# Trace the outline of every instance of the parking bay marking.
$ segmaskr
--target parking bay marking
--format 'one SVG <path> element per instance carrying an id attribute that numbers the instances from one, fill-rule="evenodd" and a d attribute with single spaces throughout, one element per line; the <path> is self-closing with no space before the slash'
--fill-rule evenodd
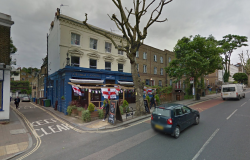
<path id="1" fill-rule="evenodd" d="M 199 156 L 201 153 L 213 138 L 217 133 L 219 130 L 219 128 L 215 130 L 215 131 L 205 143 L 198 152 L 193 158 L 192 160 L 196 160 Z"/>
<path id="2" fill-rule="evenodd" d="M 247 103 L 248 102 L 246 102 L 242 104 L 241 107 Z"/>

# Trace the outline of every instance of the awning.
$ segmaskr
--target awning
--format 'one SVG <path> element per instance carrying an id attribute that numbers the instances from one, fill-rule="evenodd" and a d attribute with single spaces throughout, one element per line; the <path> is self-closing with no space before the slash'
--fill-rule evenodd
<path id="1" fill-rule="evenodd" d="M 104 80 L 97 80 L 83 79 L 70 79 L 71 82 L 76 83 L 83 83 L 96 84 L 103 84 Z"/>
<path id="2" fill-rule="evenodd" d="M 128 85 L 134 85 L 134 83 L 132 82 L 122 81 L 118 81 L 119 84 Z"/>

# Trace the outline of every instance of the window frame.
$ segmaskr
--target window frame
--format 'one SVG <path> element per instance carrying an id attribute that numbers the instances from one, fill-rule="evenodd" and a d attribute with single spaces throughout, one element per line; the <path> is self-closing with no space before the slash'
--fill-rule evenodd
<path id="1" fill-rule="evenodd" d="M 147 59 L 147 52 L 144 52 L 143 55 L 143 59 Z"/>
<path id="2" fill-rule="evenodd" d="M 147 73 L 147 65 L 143 65 L 143 73 Z"/>
<path id="3" fill-rule="evenodd" d="M 158 86 L 162 86 L 162 80 L 160 80 L 159 79 Z M 160 84 L 160 82 L 161 82 L 161 83 Z"/>
<path id="4" fill-rule="evenodd" d="M 96 59 L 89 59 L 89 68 L 93 69 L 97 69 L 97 61 Z M 96 68 L 91 68 L 91 61 L 95 61 L 96 63 L 96 67 L 95 65 Z"/>
<path id="5" fill-rule="evenodd" d="M 154 62 L 157 62 L 157 55 L 154 55 Z"/>
<path id="6" fill-rule="evenodd" d="M 73 32 L 71 32 L 71 45 L 81 46 L 80 45 L 80 41 L 81 35 Z M 75 44 L 75 42 L 73 45 L 72 40 L 72 34 L 75 34 L 76 35 L 76 39 L 77 41 L 77 36 L 79 36 L 79 44 Z"/>
<path id="7" fill-rule="evenodd" d="M 124 67 L 124 64 L 118 63 L 118 72 L 125 72 L 123 71 Z M 119 66 L 122 66 L 122 71 L 120 71 Z"/>
<path id="8" fill-rule="evenodd" d="M 169 64 L 171 61 L 171 57 L 169 57 L 168 60 Z"/>
<path id="9" fill-rule="evenodd" d="M 80 57 L 76 56 L 71 56 L 70 61 L 71 66 L 80 67 Z M 77 58 L 79 59 L 79 63 L 78 66 L 72 65 L 72 57 Z"/>
<path id="10" fill-rule="evenodd" d="M 163 75 L 163 68 L 160 68 L 160 75 Z"/>
<path id="11" fill-rule="evenodd" d="M 111 53 L 112 51 L 112 43 L 105 41 L 105 47 L 105 53 Z M 106 46 L 108 44 L 110 44 L 110 48 L 107 47 L 109 46 Z M 110 51 L 107 50 L 110 49 Z"/>
<path id="12" fill-rule="evenodd" d="M 118 54 L 121 55 L 123 55 L 123 51 L 121 50 L 119 50 L 119 48 L 121 48 L 123 47 L 118 45 Z"/>
<path id="13" fill-rule="evenodd" d="M 90 49 L 97 50 L 98 48 L 98 40 L 94 38 L 90 38 L 90 47 L 89 45 Z M 92 47 L 91 46 L 91 40 L 95 40 L 96 42 L 96 49 Z"/>
<path id="14" fill-rule="evenodd" d="M 154 67 L 154 74 L 157 74 L 157 67 Z"/>
<path id="15" fill-rule="evenodd" d="M 163 63 L 163 57 L 160 57 L 160 63 Z"/>
<path id="16" fill-rule="evenodd" d="M 136 58 L 140 57 L 139 56 L 139 51 L 136 51 Z"/>
<path id="17" fill-rule="evenodd" d="M 109 62 L 105 61 L 105 70 L 111 71 L 111 62 Z M 106 64 L 109 63 L 110 65 L 110 69 L 107 69 Z"/>

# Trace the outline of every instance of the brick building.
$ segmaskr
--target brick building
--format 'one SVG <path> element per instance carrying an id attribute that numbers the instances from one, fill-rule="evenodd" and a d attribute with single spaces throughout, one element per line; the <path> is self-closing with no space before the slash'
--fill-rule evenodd
<path id="1" fill-rule="evenodd" d="M 166 52 L 144 44 L 139 49 L 139 50 L 136 55 L 136 60 L 137 66 L 139 70 L 139 74 L 141 78 L 141 80 L 145 82 L 146 85 L 155 86 L 153 85 L 165 86 L 166 84 L 166 73 L 164 69 L 166 66 Z"/>
<path id="2" fill-rule="evenodd" d="M 14 23 L 12 20 L 10 15 L 5 15 L 7 14 L 0 13 L 0 121 L 9 121 L 10 109 L 10 69 L 11 71 L 10 62 L 10 39 L 11 27 Z"/>

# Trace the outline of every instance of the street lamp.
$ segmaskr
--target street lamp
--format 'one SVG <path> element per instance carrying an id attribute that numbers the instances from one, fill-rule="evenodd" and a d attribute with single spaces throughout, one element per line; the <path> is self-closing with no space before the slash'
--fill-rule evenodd
<path id="1" fill-rule="evenodd" d="M 69 66 L 70 66 L 70 57 L 69 59 L 68 54 L 67 52 L 66 65 Z"/>

